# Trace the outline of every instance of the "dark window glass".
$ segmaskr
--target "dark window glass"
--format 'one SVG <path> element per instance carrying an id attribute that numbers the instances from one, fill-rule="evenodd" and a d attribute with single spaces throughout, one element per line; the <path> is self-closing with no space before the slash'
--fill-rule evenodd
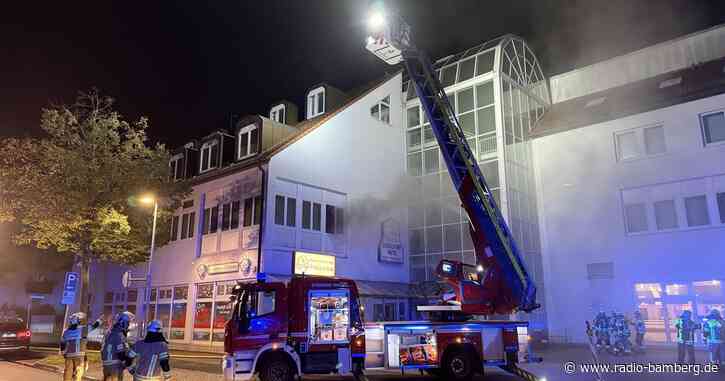
<path id="1" fill-rule="evenodd" d="M 253 205 L 253 200 L 252 198 L 248 198 L 244 200 L 244 209 L 243 226 L 248 227 L 246 226 L 251 226 L 252 221 Z"/>
<path id="2" fill-rule="evenodd" d="M 194 236 L 195 224 L 195 212 L 191 212 L 189 215 L 189 220 L 188 237 L 191 238 Z"/>
<path id="3" fill-rule="evenodd" d="M 311 227 L 311 202 L 307 201 L 303 201 L 302 210 L 302 228 L 305 229 L 310 229 Z"/>
<path id="4" fill-rule="evenodd" d="M 248 140 L 249 136 L 247 132 L 240 134 L 240 148 L 239 153 L 240 157 L 245 157 L 248 153 L 248 147 L 249 143 Z"/>
<path id="5" fill-rule="evenodd" d="M 340 234 L 344 233 L 344 211 L 343 209 L 339 207 L 335 209 L 336 213 L 336 220 L 335 218 L 336 226 L 336 234 Z"/>
<path id="6" fill-rule="evenodd" d="M 222 227 L 221 227 L 223 231 L 228 230 L 230 229 L 231 219 L 231 204 L 229 203 L 225 203 L 227 204 L 223 204 L 222 209 Z"/>
<path id="7" fill-rule="evenodd" d="M 209 147 L 202 149 L 201 154 L 202 158 L 201 169 L 202 171 L 208 169 L 209 157 Z"/>
<path id="8" fill-rule="evenodd" d="M 488 107 L 477 110 L 478 118 L 478 133 L 482 134 L 490 132 L 494 132 L 496 127 L 495 124 L 495 112 L 494 107 Z"/>
<path id="9" fill-rule="evenodd" d="M 468 111 L 473 110 L 474 106 L 474 93 L 473 88 L 469 88 L 460 91 L 456 94 L 457 100 L 457 113 L 464 113 Z"/>
<path id="10" fill-rule="evenodd" d="M 285 221 L 285 197 L 280 195 L 276 195 L 275 200 L 275 224 L 280 225 L 284 225 Z"/>
<path id="11" fill-rule="evenodd" d="M 288 227 L 294 227 L 296 223 L 296 199 L 292 198 L 287 198 L 286 222 Z"/>
<path id="12" fill-rule="evenodd" d="M 493 104 L 494 102 L 494 98 L 493 83 L 490 81 L 476 86 L 476 98 L 477 96 L 476 103 L 477 107 L 481 107 Z"/>
<path id="13" fill-rule="evenodd" d="M 194 203 L 194 202 L 193 198 L 192 200 L 187 200 L 182 203 L 182 207 L 185 209 L 188 208 L 193 207 Z"/>
<path id="14" fill-rule="evenodd" d="M 219 154 L 219 144 L 216 144 L 211 147 L 211 151 L 210 166 L 212 168 L 214 168 L 218 166 Z"/>
<path id="15" fill-rule="evenodd" d="M 232 203 L 231 214 L 231 229 L 235 229 L 239 227 L 240 202 L 241 201 L 235 201 Z"/>
<path id="16" fill-rule="evenodd" d="M 704 136 L 705 144 L 715 143 L 716 142 L 725 141 L 725 113 L 721 112 L 710 114 L 702 117 L 703 130 Z"/>
<path id="17" fill-rule="evenodd" d="M 171 236 L 171 241 L 174 241 L 178 239 L 178 231 L 179 217 L 180 216 L 176 215 L 172 217 Z"/>
<path id="18" fill-rule="evenodd" d="M 329 234 L 334 234 L 335 232 L 335 207 L 331 205 L 326 205 L 325 211 L 326 215 L 325 232 Z"/>
<path id="19" fill-rule="evenodd" d="M 494 59 L 495 49 L 477 56 L 476 75 L 480 75 L 489 72 L 493 70 Z"/>
<path id="20" fill-rule="evenodd" d="M 459 82 L 472 78 L 474 74 L 475 62 L 475 57 L 470 58 L 464 61 L 460 62 L 459 66 L 458 79 Z"/>
<path id="21" fill-rule="evenodd" d="M 315 203 L 313 203 L 313 230 L 320 231 L 321 229 L 321 204 Z"/>
<path id="22" fill-rule="evenodd" d="M 219 206 L 215 206 L 211 208 L 210 219 L 210 224 L 209 231 L 210 233 L 214 233 L 216 232 L 218 227 L 219 213 Z"/>
<path id="23" fill-rule="evenodd" d="M 183 158 L 175 161 L 176 172 L 175 175 L 175 179 L 182 179 L 184 176 L 184 167 L 183 162 L 184 164 L 184 160 Z"/>
<path id="24" fill-rule="evenodd" d="M 317 113 L 321 113 L 325 112 L 324 105 L 324 99 L 325 95 L 324 91 L 317 95 Z"/>
<path id="25" fill-rule="evenodd" d="M 261 220 L 262 200 L 262 196 L 258 196 L 254 198 L 254 225 L 259 225 Z"/>
<path id="26" fill-rule="evenodd" d="M 210 208 L 206 208 L 204 211 L 203 223 L 202 230 L 202 234 L 205 235 L 209 233 L 210 216 L 211 210 Z"/>
<path id="27" fill-rule="evenodd" d="M 456 71 L 457 65 L 452 65 L 442 69 L 441 82 L 441 83 L 443 87 L 447 87 L 454 84 L 455 83 L 456 75 Z"/>
<path id="28" fill-rule="evenodd" d="M 172 180 L 176 179 L 177 177 L 175 176 L 176 172 L 177 162 L 176 160 L 172 160 L 174 161 L 170 161 L 169 166 L 170 171 L 169 175 Z"/>
<path id="29" fill-rule="evenodd" d="M 499 187 L 499 180 L 498 161 L 491 161 L 489 162 L 481 163 L 480 167 L 484 180 L 489 188 L 495 188 Z"/>
<path id="30" fill-rule="evenodd" d="M 258 145 L 259 136 L 259 132 L 257 128 L 254 128 L 250 133 L 251 137 L 250 138 L 250 149 L 249 154 L 254 154 L 258 152 L 258 148 L 259 144 Z"/>
<path id="31" fill-rule="evenodd" d="M 183 214 L 182 216 L 181 235 L 180 239 L 184 239 L 188 238 L 188 233 L 189 215 L 187 214 Z"/>

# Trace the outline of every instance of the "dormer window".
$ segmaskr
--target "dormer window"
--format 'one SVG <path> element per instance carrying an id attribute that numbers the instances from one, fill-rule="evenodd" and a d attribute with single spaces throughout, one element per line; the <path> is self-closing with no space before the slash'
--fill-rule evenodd
<path id="1" fill-rule="evenodd" d="M 201 148 L 200 173 L 208 171 L 217 167 L 219 158 L 219 146 L 218 141 L 215 140 L 204 143 Z"/>
<path id="2" fill-rule="evenodd" d="M 325 87 L 319 87 L 312 90 L 308 93 L 307 104 L 307 118 L 309 119 L 322 114 L 325 112 Z"/>
<path id="3" fill-rule="evenodd" d="M 284 103 L 279 105 L 275 106 L 270 110 L 270 119 L 271 119 L 276 122 L 281 123 L 285 123 L 286 121 L 286 111 Z"/>
<path id="4" fill-rule="evenodd" d="M 182 180 L 184 176 L 183 154 L 179 154 L 172 156 L 169 166 L 170 166 L 170 179 L 174 181 Z"/>
<path id="5" fill-rule="evenodd" d="M 240 160 L 245 158 L 250 157 L 258 153 L 259 149 L 259 130 L 257 124 L 252 124 L 247 126 L 240 129 L 238 135 L 238 159 Z"/>

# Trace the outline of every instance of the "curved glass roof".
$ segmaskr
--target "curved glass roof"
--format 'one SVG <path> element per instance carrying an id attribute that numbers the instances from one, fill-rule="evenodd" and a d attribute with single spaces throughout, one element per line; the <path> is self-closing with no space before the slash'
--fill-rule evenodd
<path id="1" fill-rule="evenodd" d="M 537 58 L 523 39 L 513 35 L 506 35 L 501 40 L 501 50 L 495 67 L 500 74 L 504 74 L 521 87 L 528 90 L 541 99 L 546 105 L 550 104 L 548 88 L 546 81 Z"/>

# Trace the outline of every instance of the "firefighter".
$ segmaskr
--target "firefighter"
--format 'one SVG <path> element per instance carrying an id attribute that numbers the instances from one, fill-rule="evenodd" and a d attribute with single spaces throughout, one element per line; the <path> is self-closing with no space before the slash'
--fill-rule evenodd
<path id="1" fill-rule="evenodd" d="M 82 380 L 85 369 L 85 337 L 83 337 L 83 328 L 80 322 L 85 318 L 85 314 L 81 312 L 76 312 L 70 316 L 68 321 L 69 327 L 62 333 L 60 344 L 60 350 L 65 360 L 65 364 L 63 381 L 78 381 Z"/>
<path id="2" fill-rule="evenodd" d="M 678 352 L 678 363 L 684 363 L 686 355 L 687 355 L 690 365 L 695 363 L 694 343 L 695 331 L 700 329 L 700 325 L 692 320 L 692 314 L 690 310 L 685 310 L 678 319 L 675 320 L 675 326 L 677 334 Z"/>
<path id="3" fill-rule="evenodd" d="M 725 324 L 718 309 L 713 309 L 707 317 L 703 326 L 703 335 L 707 344 L 710 358 L 710 362 L 718 364 L 723 363 L 722 348 L 723 332 Z"/>
<path id="4" fill-rule="evenodd" d="M 638 310 L 634 312 L 634 320 L 633 324 L 635 331 L 636 336 L 635 340 L 636 346 L 637 351 L 643 352 L 644 349 L 643 342 L 646 331 L 646 327 L 641 312 Z"/>
<path id="5" fill-rule="evenodd" d="M 132 313 L 125 311 L 117 315 L 114 325 L 104 338 L 101 350 L 101 355 L 103 367 L 103 381 L 122 381 L 124 369 L 130 364 L 131 360 L 129 356 L 129 347 L 127 341 L 127 335 L 131 323 L 135 318 Z"/>
<path id="6" fill-rule="evenodd" d="M 595 318 L 594 323 L 594 332 L 596 336 L 596 346 L 597 350 L 601 350 L 603 348 L 609 348 L 610 344 L 609 333 L 609 319 L 603 311 L 600 311 Z"/>
<path id="7" fill-rule="evenodd" d="M 161 322 L 157 320 L 153 320 L 148 325 L 146 337 L 141 341 L 136 342 L 132 347 L 130 355 L 134 360 L 133 364 L 129 369 L 134 381 L 167 381 L 171 379 L 169 360 L 168 344 L 162 333 L 162 326 Z"/>
<path id="8" fill-rule="evenodd" d="M 612 349 L 613 353 L 618 355 L 631 353 L 631 346 L 629 340 L 631 333 L 629 329 L 627 321 L 624 316 L 624 315 L 618 312 L 614 312 L 612 319 L 610 322 L 612 343 Z"/>

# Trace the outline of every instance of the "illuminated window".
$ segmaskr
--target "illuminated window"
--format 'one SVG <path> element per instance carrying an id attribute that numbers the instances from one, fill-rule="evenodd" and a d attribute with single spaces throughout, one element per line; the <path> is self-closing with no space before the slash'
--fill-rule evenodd
<path id="1" fill-rule="evenodd" d="M 717 280 L 710 280 L 712 281 L 707 281 L 693 282 L 693 286 L 696 296 L 721 297 L 723 294 L 722 289 L 722 285 L 721 281 Z"/>
<path id="2" fill-rule="evenodd" d="M 308 93 L 307 102 L 307 118 L 309 119 L 322 114 L 325 112 L 325 87 L 319 87 L 312 90 Z"/>
<path id="3" fill-rule="evenodd" d="M 635 290 L 636 294 L 639 299 L 647 299 L 651 298 L 656 299 L 661 298 L 662 294 L 662 289 L 660 283 L 639 283 L 635 285 Z"/>
<path id="4" fill-rule="evenodd" d="M 270 119 L 271 119 L 279 123 L 286 123 L 285 114 L 286 111 L 284 103 L 279 105 L 275 106 L 270 110 Z"/>
<path id="5" fill-rule="evenodd" d="M 667 284 L 666 287 L 666 291 L 667 295 L 688 295 L 689 291 L 688 290 L 688 285 L 684 284 Z"/>

